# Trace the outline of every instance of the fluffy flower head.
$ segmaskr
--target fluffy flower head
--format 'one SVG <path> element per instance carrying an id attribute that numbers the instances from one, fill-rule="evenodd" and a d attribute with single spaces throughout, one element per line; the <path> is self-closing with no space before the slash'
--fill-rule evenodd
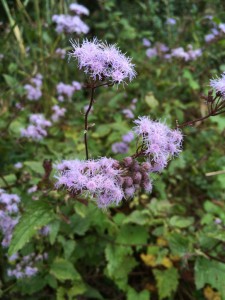
<path id="1" fill-rule="evenodd" d="M 173 130 L 164 124 L 158 121 L 154 121 L 147 117 L 140 117 L 133 122 L 137 125 L 134 129 L 137 135 L 141 137 L 143 142 L 145 155 L 147 155 L 151 161 L 152 165 L 151 171 L 160 171 L 165 168 L 168 162 L 169 158 L 180 153 L 182 144 L 183 136 L 179 130 Z"/>
<path id="2" fill-rule="evenodd" d="M 220 92 L 223 96 L 224 98 L 225 96 L 225 73 L 224 71 L 221 75 L 221 78 L 211 79 L 210 82 L 210 86 L 214 89 L 215 89 L 216 92 Z"/>
<path id="3" fill-rule="evenodd" d="M 79 42 L 71 42 L 73 49 L 70 56 L 75 58 L 78 62 L 79 69 L 83 69 L 85 73 L 95 80 L 102 80 L 107 79 L 114 83 L 119 83 L 123 82 L 127 79 L 130 81 L 135 77 L 136 73 L 134 69 L 134 64 L 131 63 L 131 59 L 127 57 L 114 45 L 109 45 L 100 41 L 96 37 L 92 41 L 86 40 L 88 39 L 83 40 L 82 44 L 79 44 Z"/>
<path id="4" fill-rule="evenodd" d="M 56 186 L 59 187 L 63 186 L 70 191 L 74 193 L 83 193 L 92 197 L 96 199 L 97 202 L 100 207 L 105 207 L 112 203 L 118 204 L 122 199 L 124 195 L 120 182 L 120 171 L 118 167 L 119 165 L 117 161 L 110 158 L 103 158 L 96 160 L 89 160 L 85 161 L 75 160 L 67 160 L 63 161 L 55 166 L 58 171 L 57 179 L 58 179 Z"/>

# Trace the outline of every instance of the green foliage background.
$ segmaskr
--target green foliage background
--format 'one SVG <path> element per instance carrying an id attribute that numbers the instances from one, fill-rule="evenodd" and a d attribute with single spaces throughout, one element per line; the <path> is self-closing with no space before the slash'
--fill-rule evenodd
<path id="1" fill-rule="evenodd" d="M 38 144 L 19 139 L 19 130 L 27 125 L 29 114 L 43 112 L 47 117 L 51 115 L 51 106 L 57 103 L 55 85 L 61 81 L 69 84 L 74 80 L 84 82 L 85 76 L 77 70 L 75 62 L 56 58 L 55 51 L 58 47 L 70 50 L 69 38 L 78 39 L 76 35 L 57 35 L 51 20 L 52 14 L 67 13 L 70 1 L 39 0 L 11 1 L 2 0 L 0 7 L 2 23 L 0 27 L 0 53 L 5 54 L 0 66 L 0 116 L 0 166 L 1 172 L 0 187 L 19 195 L 22 199 L 21 220 L 15 231 L 9 250 L 9 255 L 19 250 L 23 254 L 48 252 L 48 261 L 39 266 L 39 274 L 29 279 L 15 280 L 7 277 L 8 263 L 6 257 L 7 249 L 0 249 L 0 297 L 5 300 L 12 299 L 70 299 L 141 299 L 179 299 L 225 299 L 225 227 L 225 175 L 205 176 L 211 172 L 225 170 L 224 141 L 225 120 L 223 115 L 184 129 L 185 141 L 182 155 L 170 162 L 169 166 L 162 174 L 154 175 L 154 188 L 151 195 L 140 192 L 130 201 L 125 201 L 119 206 L 102 211 L 90 200 L 88 206 L 68 197 L 65 192 L 55 192 L 53 183 L 43 182 L 44 170 L 41 163 L 46 159 L 56 162 L 63 158 L 84 158 L 82 109 L 88 102 L 88 91 L 76 92 L 71 102 L 64 103 L 67 109 L 66 119 L 51 128 L 49 136 Z M 133 97 L 138 99 L 135 116 L 148 115 L 154 119 L 165 120 L 171 127 L 175 127 L 176 119 L 180 123 L 194 119 L 206 113 L 206 108 L 200 95 L 208 91 L 209 79 L 225 71 L 225 39 L 206 45 L 203 37 L 211 30 L 205 15 L 212 15 L 215 23 L 225 22 L 225 3 L 221 0 L 208 1 L 180 0 L 131 0 L 84 1 L 79 2 L 90 9 L 90 16 L 84 19 L 90 27 L 89 37 L 95 36 L 110 43 L 115 43 L 134 60 L 138 76 L 134 81 L 125 87 L 98 88 L 94 110 L 89 123 L 96 123 L 89 132 L 91 157 L 109 156 L 121 159 L 123 155 L 112 155 L 111 144 L 117 141 L 134 125 L 121 114 L 121 110 L 129 106 Z M 142 38 L 148 38 L 154 43 L 158 41 L 174 48 L 191 43 L 194 47 L 203 49 L 203 55 L 198 60 L 186 63 L 174 59 L 171 63 L 160 58 L 147 59 L 142 42 Z M 36 103 L 27 101 L 23 87 L 38 72 L 44 76 L 43 97 Z M 40 237 L 36 230 L 49 223 L 51 230 L 48 237 Z M 35 202 L 27 192 L 28 188 L 37 184 L 39 188 L 35 195 L 40 197 Z M 164 24 L 169 17 L 176 17 L 177 25 L 172 27 Z M 23 103 L 25 109 L 19 113 L 14 105 L 18 102 Z M 15 171 L 14 164 L 19 161 L 23 162 L 23 169 Z M 128 155 L 135 151 L 135 141 L 131 146 Z M 222 219 L 221 224 L 214 223 L 216 218 Z M 23 52 L 29 46 L 28 55 Z"/>

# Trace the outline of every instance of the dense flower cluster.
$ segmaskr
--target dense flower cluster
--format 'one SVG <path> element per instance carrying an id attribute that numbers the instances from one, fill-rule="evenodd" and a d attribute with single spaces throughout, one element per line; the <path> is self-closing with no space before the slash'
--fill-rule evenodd
<path id="1" fill-rule="evenodd" d="M 1 243 L 3 247 L 8 247 L 12 237 L 12 233 L 15 226 L 18 222 L 19 220 L 19 214 L 18 216 L 19 210 L 18 205 L 20 202 L 20 198 L 18 195 L 14 194 L 9 194 L 2 189 L 0 189 L 0 231 L 1 231 L 3 235 L 3 239 Z"/>
<path id="2" fill-rule="evenodd" d="M 73 51 L 71 53 L 71 57 L 73 57 L 78 61 L 78 65 L 79 69 L 83 69 L 86 74 L 90 76 L 94 80 L 106 80 L 110 81 L 114 83 L 119 83 L 123 82 L 127 79 L 131 80 L 135 77 L 136 73 L 134 69 L 134 65 L 131 63 L 131 59 L 122 54 L 120 50 L 114 45 L 109 45 L 95 38 L 91 41 L 85 40 L 80 44 L 77 42 L 72 42 Z"/>
<path id="3" fill-rule="evenodd" d="M 66 15 L 60 14 L 62 15 L 54 15 L 52 18 L 53 21 L 57 24 L 56 29 L 57 33 L 61 33 L 63 32 L 68 33 L 87 34 L 89 31 L 89 27 L 81 20 L 79 16 L 74 16 Z"/>
<path id="4" fill-rule="evenodd" d="M 145 156 L 146 156 L 151 164 L 151 172 L 157 172 L 163 170 L 167 166 L 169 158 L 180 153 L 181 151 L 182 142 L 183 138 L 182 133 L 178 130 L 173 130 L 164 124 L 160 122 L 154 121 L 147 117 L 140 117 L 133 122 L 137 125 L 134 129 L 137 135 L 142 138 L 143 147 Z"/>
<path id="5" fill-rule="evenodd" d="M 52 107 L 53 113 L 51 117 L 52 121 L 54 122 L 58 122 L 59 119 L 65 115 L 66 111 L 66 109 L 65 108 L 61 108 L 57 105 L 55 105 Z"/>
<path id="6" fill-rule="evenodd" d="M 119 168 L 119 163 L 115 160 L 108 158 L 103 157 L 103 158 L 96 160 L 89 160 L 85 161 L 75 160 L 67 160 L 63 161 L 56 166 L 59 173 L 57 177 L 57 187 L 63 186 L 65 187 L 74 194 L 78 194 L 83 193 L 96 199 L 97 203 L 100 207 L 105 207 L 112 203 L 118 204 L 122 199 L 124 195 L 121 186 L 120 178 L 121 176 L 121 172 Z"/>
<path id="7" fill-rule="evenodd" d="M 148 48 L 146 51 L 146 55 L 150 58 L 158 56 L 165 59 L 170 60 L 173 58 L 177 58 L 182 59 L 185 61 L 191 61 L 195 60 L 199 57 L 202 56 L 202 50 L 200 49 L 193 49 L 193 47 L 192 45 L 188 45 L 188 49 L 186 52 L 183 47 L 173 48 L 175 49 L 170 49 L 165 45 L 161 43 L 156 43 L 154 47 Z"/>
<path id="8" fill-rule="evenodd" d="M 89 11 L 85 6 L 74 3 L 70 5 L 70 11 L 76 14 L 78 14 L 74 16 L 61 14 L 59 15 L 53 15 L 52 17 L 52 21 L 56 23 L 56 32 L 59 33 L 63 33 L 61 32 L 68 33 L 77 33 L 78 35 L 82 34 L 86 34 L 90 31 L 88 25 L 81 20 L 80 15 L 89 15 Z"/>
<path id="9" fill-rule="evenodd" d="M 214 89 L 216 90 L 214 91 L 221 93 L 224 99 L 225 99 L 225 73 L 224 71 L 221 75 L 221 78 L 211 79 L 210 82 L 210 86 Z"/>
<path id="10" fill-rule="evenodd" d="M 213 23 L 213 28 L 211 29 L 211 33 L 207 34 L 204 38 L 206 43 L 210 43 L 216 40 L 217 39 L 218 39 L 222 38 L 225 32 L 225 24 L 223 23 L 218 24 L 214 23 L 211 19 L 212 25 Z"/>
<path id="11" fill-rule="evenodd" d="M 75 91 L 81 90 L 82 89 L 82 85 L 78 82 L 77 81 L 73 81 L 71 85 L 61 82 L 56 86 L 58 97 L 58 101 L 62 102 L 65 100 L 65 96 L 67 99 L 71 99 Z"/>
<path id="12" fill-rule="evenodd" d="M 26 90 L 26 96 L 28 100 L 35 101 L 39 100 L 42 95 L 41 86 L 42 88 L 42 82 L 43 76 L 41 74 L 37 74 L 34 78 L 31 79 L 31 84 L 28 84 L 24 85 L 24 89 Z"/>
<path id="13" fill-rule="evenodd" d="M 151 168 L 151 164 L 147 162 L 139 163 L 131 157 L 126 157 L 120 164 L 118 161 L 104 157 L 97 160 L 89 160 L 85 161 L 75 160 L 66 160 L 56 165 L 56 169 L 58 170 L 56 188 L 64 187 L 69 191 L 71 195 L 75 196 L 83 193 L 86 196 L 90 196 L 95 199 L 99 207 L 106 207 L 113 203 L 117 204 L 124 198 L 132 197 L 137 189 L 142 188 L 149 192 L 151 191 L 152 187 L 151 181 L 149 177 L 149 173 Z"/>
<path id="14" fill-rule="evenodd" d="M 28 255 L 21 257 L 19 257 L 18 253 L 17 253 L 10 257 L 9 256 L 9 261 L 15 263 L 14 268 L 12 268 L 8 269 L 7 273 L 9 277 L 15 277 L 19 279 L 27 277 L 31 277 L 37 274 L 38 272 L 38 268 L 34 264 L 39 263 L 48 258 L 48 254 L 46 253 L 36 255 L 35 253 L 32 253 Z"/>
<path id="15" fill-rule="evenodd" d="M 30 139 L 38 141 L 44 138 L 47 134 L 46 128 L 51 126 L 52 124 L 50 121 L 46 120 L 42 114 L 32 114 L 29 119 L 31 124 L 25 129 L 21 129 L 21 136 L 23 137 L 30 138 Z"/>

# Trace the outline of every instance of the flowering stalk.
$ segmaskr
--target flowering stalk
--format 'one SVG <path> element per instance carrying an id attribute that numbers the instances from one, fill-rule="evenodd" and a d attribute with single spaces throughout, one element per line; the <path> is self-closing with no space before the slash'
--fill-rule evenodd
<path id="1" fill-rule="evenodd" d="M 225 103 L 223 94 L 219 91 L 215 93 L 217 94 L 213 97 L 213 92 L 214 91 L 210 90 L 207 96 L 202 96 L 203 99 L 206 100 L 207 107 L 208 109 L 208 113 L 206 116 L 190 121 L 184 123 L 179 125 L 178 122 L 176 126 L 178 128 L 182 128 L 187 126 L 191 126 L 197 122 L 202 121 L 209 118 L 209 117 L 216 116 L 225 112 Z"/>

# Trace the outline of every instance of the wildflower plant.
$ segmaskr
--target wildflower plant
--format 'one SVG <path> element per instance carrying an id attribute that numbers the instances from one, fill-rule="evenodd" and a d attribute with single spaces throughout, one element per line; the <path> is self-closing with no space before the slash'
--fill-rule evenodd
<path id="1" fill-rule="evenodd" d="M 139 145 L 136 152 L 132 157 L 128 157 L 120 162 L 111 158 L 89 159 L 88 142 L 87 136 L 89 127 L 88 120 L 89 113 L 94 103 L 94 93 L 97 88 L 104 86 L 123 83 L 127 80 L 131 81 L 136 76 L 136 72 L 130 58 L 128 58 L 114 45 L 109 45 L 95 38 L 91 41 L 85 39 L 81 44 L 78 42 L 72 42 L 73 51 L 69 55 L 77 60 L 79 69 L 83 70 L 89 79 L 87 84 L 87 88 L 91 89 L 91 97 L 89 105 L 85 113 L 84 140 L 86 157 L 86 161 L 64 161 L 55 166 L 58 171 L 56 187 L 66 187 L 71 196 L 75 197 L 80 195 L 89 196 L 95 199 L 99 207 L 106 207 L 113 203 L 119 204 L 123 198 L 128 198 L 133 197 L 136 190 L 142 188 L 148 192 L 152 191 L 152 185 L 149 175 L 152 172 L 162 171 L 166 166 L 169 159 L 181 152 L 182 142 L 183 138 L 181 133 L 178 129 L 172 130 L 162 123 L 150 120 L 148 117 L 141 117 L 133 122 L 137 125 L 133 131 L 123 137 L 123 141 L 119 143 L 115 143 L 112 148 L 114 153 L 126 153 L 128 149 L 127 143 L 131 142 L 134 138 L 134 133 L 141 141 L 141 145 Z M 147 162 L 139 162 L 138 160 L 142 156 Z"/>

